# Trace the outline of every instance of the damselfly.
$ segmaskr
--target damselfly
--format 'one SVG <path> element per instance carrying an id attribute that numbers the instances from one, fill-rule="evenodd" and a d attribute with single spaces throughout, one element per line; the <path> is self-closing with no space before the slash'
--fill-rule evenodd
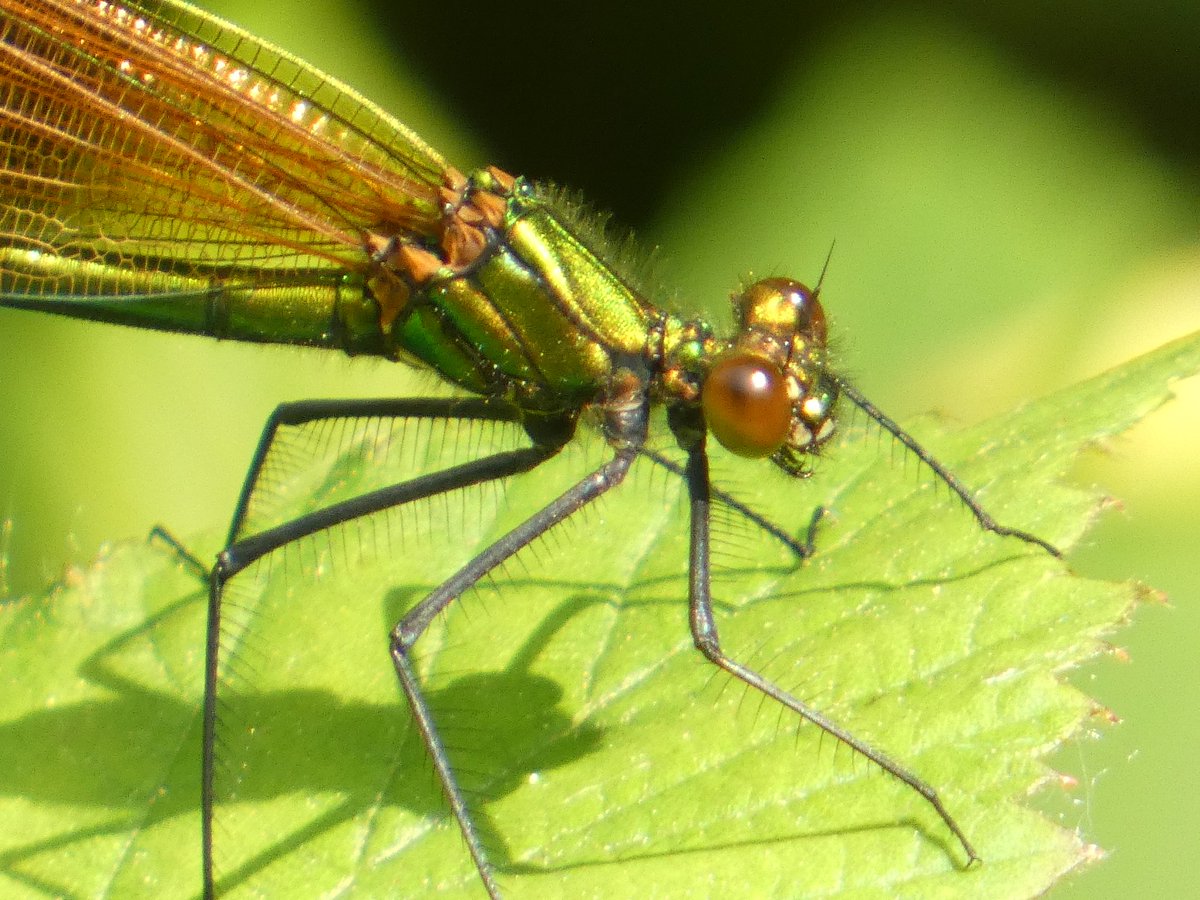
<path id="1" fill-rule="evenodd" d="M 683 480 L 690 501 L 689 616 L 693 644 L 712 664 L 846 744 L 923 796 L 974 862 L 977 853 L 932 786 L 721 649 L 710 590 L 710 516 L 713 503 L 723 504 L 804 559 L 813 552 L 813 526 L 801 541 L 709 481 L 708 435 L 737 456 L 767 460 L 798 480 L 833 432 L 838 403 L 854 405 L 891 435 L 963 501 L 983 529 L 1059 553 L 1033 534 L 998 524 L 947 469 L 827 364 L 825 314 L 816 290 L 787 278 L 768 278 L 749 285 L 734 298 L 736 328 L 731 336 L 657 305 L 615 263 L 616 257 L 556 192 L 492 166 L 464 175 L 384 111 L 311 67 L 234 27 L 186 5 L 78 0 L 4 0 L 0 5 L 0 305 L 100 321 L 246 341 L 320 347 L 424 367 L 460 390 L 454 398 L 308 401 L 281 405 L 266 425 L 235 508 L 227 542 L 211 571 L 203 722 L 202 841 L 204 893 L 213 895 L 214 783 L 223 601 L 231 578 L 281 547 L 356 518 L 535 470 L 567 447 L 584 421 L 598 428 L 610 450 L 606 461 L 469 561 L 403 616 L 391 632 L 391 662 L 485 890 L 499 897 L 496 875 L 415 670 L 410 652 L 438 614 L 527 545 L 618 485 L 640 458 Z M 260 530 L 248 523 L 280 430 L 309 423 L 364 418 L 506 423 L 524 430 L 525 444 L 410 479 Z M 660 406 L 685 462 L 679 463 L 646 443 L 653 409 Z"/>

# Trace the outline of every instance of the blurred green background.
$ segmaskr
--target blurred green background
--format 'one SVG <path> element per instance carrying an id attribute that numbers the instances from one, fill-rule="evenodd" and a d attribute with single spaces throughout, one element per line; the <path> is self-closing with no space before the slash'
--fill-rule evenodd
<path id="1" fill-rule="evenodd" d="M 455 3 L 215 0 L 204 5 L 349 82 L 412 126 L 462 168 L 486 162 L 576 188 L 662 253 L 658 271 L 684 308 L 702 309 L 723 321 L 728 292 L 746 275 L 787 274 L 814 282 L 833 240 L 837 244 L 824 290 L 842 366 L 873 400 L 900 420 L 931 409 L 966 424 L 1083 378 L 1200 327 L 1200 11 L 1195 3 L 962 3 L 812 5 L 746 0 L 739 4 Z M 281 399 L 412 391 L 395 368 L 290 350 L 271 350 L 62 322 L 0 311 L 0 510 L 10 592 L 35 590 L 110 540 L 141 538 L 156 521 L 183 535 L 225 524 L 261 423 Z M 1143 581 L 1167 592 L 1173 606 L 1149 605 L 1115 643 L 1126 650 L 1069 676 L 1126 721 L 1115 729 L 1103 724 L 1058 752 L 1053 763 L 1080 780 L 1068 795 L 1050 786 L 1039 802 L 1109 852 L 1112 858 L 1057 888 L 1057 898 L 1197 895 L 1200 875 L 1194 863 L 1200 779 L 1191 748 L 1200 743 L 1200 579 L 1195 561 L 1200 535 L 1200 379 L 1179 385 L 1180 398 L 1127 437 L 1097 450 L 1072 476 L 1121 498 L 1070 561 L 1081 574 Z"/>

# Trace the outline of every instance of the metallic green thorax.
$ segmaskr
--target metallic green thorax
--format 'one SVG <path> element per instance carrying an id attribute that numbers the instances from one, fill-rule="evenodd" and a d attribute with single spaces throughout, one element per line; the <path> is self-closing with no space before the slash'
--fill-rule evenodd
<path id="1" fill-rule="evenodd" d="M 442 266 L 431 278 L 414 286 L 412 296 L 390 332 L 394 348 L 431 366 L 450 380 L 476 393 L 504 396 L 523 407 L 545 411 L 576 408 L 604 392 L 617 364 L 648 372 L 661 368 L 667 337 L 679 335 L 684 325 L 647 302 L 633 287 L 616 275 L 528 182 L 516 178 L 506 190 L 488 171 L 472 176 L 472 190 L 495 192 L 492 197 L 503 200 L 503 219 L 488 231 L 485 245 L 476 258 L 463 266 Z"/>

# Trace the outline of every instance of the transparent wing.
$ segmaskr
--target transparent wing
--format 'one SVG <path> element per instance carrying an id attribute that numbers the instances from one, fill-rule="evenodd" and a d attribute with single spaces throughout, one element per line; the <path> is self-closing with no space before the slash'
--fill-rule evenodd
<path id="1" fill-rule="evenodd" d="M 369 259 L 364 249 L 367 234 L 434 235 L 440 218 L 438 193 L 456 174 L 412 132 L 357 94 L 312 67 L 223 21 L 176 2 L 157 4 L 0 0 L 0 292 L 6 295 L 72 296 L 182 290 L 173 279 L 205 279 L 225 284 L 327 277 L 330 270 L 360 270 Z"/>

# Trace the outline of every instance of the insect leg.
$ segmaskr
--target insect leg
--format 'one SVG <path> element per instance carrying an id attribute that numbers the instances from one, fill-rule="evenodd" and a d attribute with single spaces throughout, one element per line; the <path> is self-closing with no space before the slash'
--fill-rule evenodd
<path id="1" fill-rule="evenodd" d="M 593 472 L 479 554 L 416 606 L 397 624 L 392 633 L 392 657 L 402 688 L 408 699 L 414 719 L 421 732 L 448 802 L 489 896 L 496 900 L 501 896 L 494 872 L 469 811 L 409 657 L 410 650 L 435 617 L 488 573 L 538 537 L 623 481 L 638 452 L 631 447 L 618 450 L 611 460 Z"/>
<path id="2" fill-rule="evenodd" d="M 961 844 L 972 864 L 980 858 L 957 822 L 948 812 L 934 789 L 907 769 L 810 706 L 787 692 L 755 671 L 727 656 L 721 647 L 713 610 L 710 583 L 709 525 L 712 495 L 706 451 L 702 442 L 688 450 L 688 460 L 685 473 L 690 499 L 689 622 L 695 646 L 713 664 L 812 723 L 914 790 L 930 804 Z"/>
<path id="3" fill-rule="evenodd" d="M 775 538 L 791 551 L 799 561 L 809 558 L 815 551 L 815 541 L 818 524 L 828 511 L 825 507 L 819 506 L 814 509 L 807 527 L 803 541 L 797 539 L 777 524 L 727 492 L 709 484 L 709 498 L 714 498 Z M 689 476 L 687 468 L 655 451 L 642 447 L 639 453 L 661 467 L 687 480 Z"/>
<path id="4" fill-rule="evenodd" d="M 279 526 L 246 536 L 240 535 L 262 469 L 281 427 L 329 419 L 363 417 L 426 418 L 484 421 L 520 421 L 520 413 L 512 407 L 482 399 L 440 399 L 419 398 L 394 400 L 324 400 L 285 404 L 276 409 L 265 426 L 241 492 L 230 529 L 230 539 L 210 574 L 202 735 L 202 845 L 203 895 L 207 900 L 215 896 L 213 845 L 213 827 L 217 698 L 222 597 L 228 581 L 252 563 L 287 544 L 352 519 L 447 492 L 525 472 L 557 454 L 561 445 L 541 444 L 498 453 L 382 488 L 317 510 Z"/>

